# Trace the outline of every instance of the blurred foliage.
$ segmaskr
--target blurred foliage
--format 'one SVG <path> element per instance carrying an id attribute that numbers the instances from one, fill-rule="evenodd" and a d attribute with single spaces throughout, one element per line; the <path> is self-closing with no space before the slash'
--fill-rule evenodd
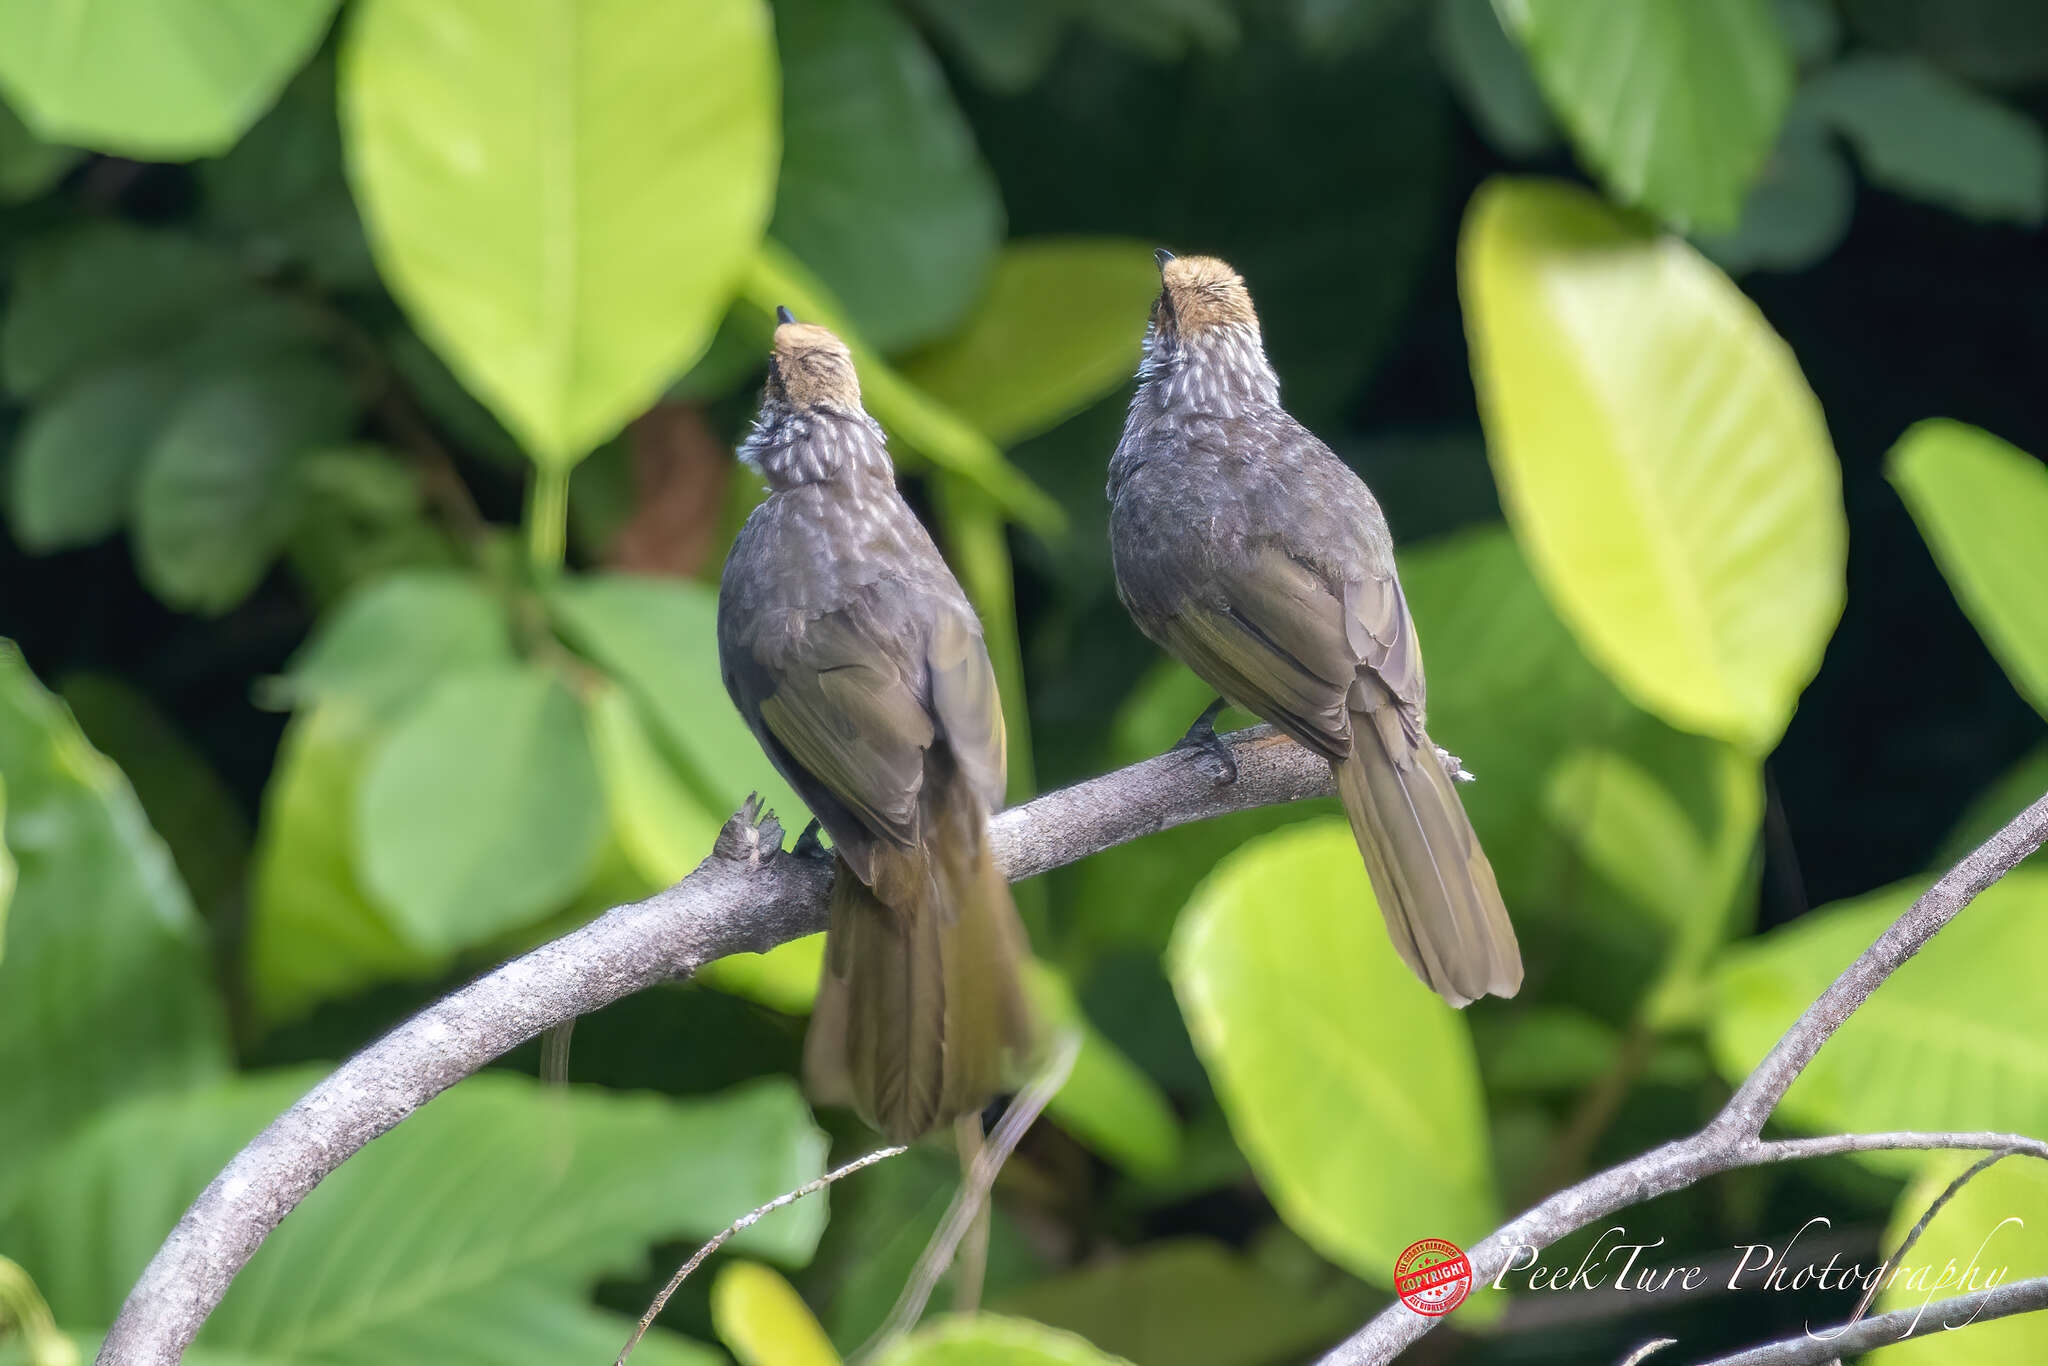
<path id="1" fill-rule="evenodd" d="M 0 1326 L 0 1361 L 88 1353 L 175 1216 L 231 1152 L 335 1061 L 479 968 L 687 874 L 749 791 L 795 832 L 807 817 L 726 702 L 712 642 L 718 564 L 760 484 L 725 458 L 750 417 L 776 305 L 845 333 L 912 497 L 983 614 L 1009 721 L 1013 799 L 1165 750 L 1210 697 L 1131 629 L 1111 584 L 1101 491 L 1156 281 L 1152 247 L 1220 253 L 1246 272 L 1290 406 L 1369 479 L 1389 510 L 1432 681 L 1431 728 L 1480 778 L 1464 794 L 1522 932 L 1523 994 L 1448 1012 L 1394 958 L 1348 836 L 1325 804 L 1247 812 L 1117 848 L 1023 887 L 1040 1009 L 1083 1035 L 1074 1074 L 998 1190 L 985 1315 L 940 1319 L 885 1350 L 882 1362 L 1276 1366 L 1314 1356 L 1387 1299 L 1394 1254 L 1417 1237 L 1475 1238 L 1511 1207 L 1699 1124 L 1800 1010 L 1938 871 L 2048 787 L 2048 418 L 2036 400 L 2048 281 L 2048 19 L 2033 0 L 1129 0 L 0 0 L 0 637 L 0 974 Z M 264 1245 L 194 1353 L 239 1362 L 607 1360 L 682 1250 L 872 1139 L 793 1085 L 820 943 L 729 959 L 583 1022 L 566 1094 L 535 1086 L 529 1050 L 441 1099 L 331 1177 Z M 1841 1031 L 1786 1100 L 1783 1128 L 2048 1128 L 2042 863 L 1987 893 Z M 936 1144 L 773 1215 L 686 1286 L 635 1360 L 827 1366 L 881 1323 L 958 1180 Z M 1816 1208 L 1874 1263 L 1957 1168 L 1898 1154 L 1737 1174 L 1629 1216 L 1678 1260 L 1790 1237 Z M 1604 1361 L 1665 1330 L 1705 1353 L 1847 1311 L 1849 1295 L 1647 1299 L 1626 1315 L 1480 1293 L 1439 1339 L 1445 1361 Z M 1963 1259 L 2009 1212 L 2041 1218 L 2042 1178 L 2005 1162 L 1965 1189 L 1928 1233 L 1917 1260 Z M 1932 1361 L 2040 1358 L 2039 1317 L 1901 1348 Z M 2037 1238 L 1995 1243 L 2014 1276 L 2048 1271 Z"/>

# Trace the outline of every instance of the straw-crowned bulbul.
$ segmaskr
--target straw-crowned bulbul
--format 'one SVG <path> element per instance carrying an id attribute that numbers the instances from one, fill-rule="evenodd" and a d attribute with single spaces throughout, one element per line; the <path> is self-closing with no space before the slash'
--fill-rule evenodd
<path id="1" fill-rule="evenodd" d="M 1485 994 L 1513 995 L 1523 979 L 1519 948 L 1496 882 L 1454 788 L 1464 771 L 1425 734 L 1425 676 L 1416 631 L 1398 579 L 1388 523 L 1363 481 L 1283 409 L 1248 291 L 1235 271 L 1215 258 L 1178 258 L 1161 251 L 1162 290 L 1151 313 L 1138 389 L 1109 469 L 1110 533 L 1119 595 L 1144 633 L 1183 661 L 1222 695 L 1182 741 L 1215 752 L 1226 780 L 1235 775 L 1228 748 L 1216 740 L 1212 720 L 1227 698 L 1331 761 L 1342 801 L 1396 949 L 1426 984 L 1459 1007 Z"/>
<path id="2" fill-rule="evenodd" d="M 836 335 L 780 312 L 760 415 L 739 454 L 762 474 L 771 492 L 740 531 L 723 569 L 717 635 L 725 687 L 774 765 L 801 795 L 833 842 L 835 861 L 824 968 L 806 1047 L 806 1076 L 816 1100 L 848 1104 L 894 1141 L 907 1142 L 983 1107 L 1028 1065 L 1034 1036 L 1018 973 L 1026 945 L 1009 888 L 992 859 L 987 823 L 1006 786 L 1005 732 L 996 685 L 976 614 L 927 533 L 898 492 L 882 432 L 864 410 L 851 355 Z"/>

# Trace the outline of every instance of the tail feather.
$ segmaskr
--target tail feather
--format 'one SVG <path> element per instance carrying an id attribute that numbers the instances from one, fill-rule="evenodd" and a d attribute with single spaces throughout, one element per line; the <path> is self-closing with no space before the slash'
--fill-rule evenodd
<path id="1" fill-rule="evenodd" d="M 1386 712 L 1353 713 L 1353 753 L 1334 764 L 1339 792 L 1396 950 L 1419 977 L 1453 1005 L 1462 1007 L 1483 995 L 1513 996 L 1524 974 L 1518 946 L 1496 879 L 1433 744 L 1422 734 L 1411 735 Z"/>
<path id="2" fill-rule="evenodd" d="M 806 1077 L 815 1100 L 851 1104 L 865 1120 L 897 1142 L 908 1142 L 975 1111 L 1019 1079 L 1033 1052 L 1033 1029 L 1020 978 L 1024 938 L 1007 882 L 995 866 L 987 838 L 987 813 L 956 774 L 929 774 L 920 844 L 908 849 L 878 848 L 870 856 L 871 887 L 841 860 L 834 873 L 825 965 L 806 1049 Z"/>

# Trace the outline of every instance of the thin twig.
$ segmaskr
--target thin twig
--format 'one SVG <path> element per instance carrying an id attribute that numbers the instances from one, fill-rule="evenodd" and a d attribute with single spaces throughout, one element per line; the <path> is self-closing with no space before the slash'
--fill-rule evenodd
<path id="1" fill-rule="evenodd" d="M 1767 1344 L 1704 1362 L 1699 1366 L 1818 1366 L 1834 1357 L 1869 1351 L 1939 1331 L 1954 1330 L 2008 1316 L 2048 1308 L 2048 1276 L 2008 1284 L 1912 1308 L 1902 1309 L 1823 1332 Z"/>
<path id="2" fill-rule="evenodd" d="M 1660 1338 L 1646 1342 L 1636 1349 L 1620 1362 L 1617 1366 L 1638 1366 L 1651 1355 L 1668 1347 L 1676 1345 L 1678 1340 L 1673 1338 Z"/>
<path id="3" fill-rule="evenodd" d="M 1978 1175 L 2006 1157 L 2020 1153 L 2022 1149 L 2007 1147 L 1988 1152 L 1950 1182 L 1909 1231 L 1887 1262 L 1891 1267 L 1899 1266 L 1937 1214 L 1960 1190 Z M 1879 1278 L 1872 1277 L 1847 1322 L 1852 1325 L 1864 1318 L 1879 1288 Z"/>
<path id="4" fill-rule="evenodd" d="M 767 1215 L 820 1191 L 855 1172 L 908 1151 L 907 1145 L 896 1145 L 870 1152 L 791 1191 L 787 1192 L 743 1215 L 704 1244 L 684 1262 L 653 1300 L 615 1360 L 615 1366 L 625 1366 L 627 1358 L 686 1279 L 711 1255 L 732 1238 Z"/>
<path id="5" fill-rule="evenodd" d="M 930 1242 L 920 1257 L 889 1315 L 849 1359 L 856 1363 L 871 1361 L 888 1343 L 917 1324 L 940 1277 L 951 1264 L 961 1242 L 978 1218 L 999 1173 L 1027 1130 L 1068 1079 L 1080 1049 L 1080 1031 L 1068 1030 L 1057 1039 L 1051 1056 L 1030 1083 L 1009 1104 L 995 1130 L 981 1146 Z"/>
<path id="6" fill-rule="evenodd" d="M 957 1257 L 953 1309 L 956 1314 L 971 1315 L 979 1309 L 983 1291 L 993 1222 L 993 1202 L 983 1202 L 969 1228 Z M 956 1147 L 963 1174 L 971 1172 L 985 1140 L 981 1114 L 963 1115 L 955 1124 Z"/>

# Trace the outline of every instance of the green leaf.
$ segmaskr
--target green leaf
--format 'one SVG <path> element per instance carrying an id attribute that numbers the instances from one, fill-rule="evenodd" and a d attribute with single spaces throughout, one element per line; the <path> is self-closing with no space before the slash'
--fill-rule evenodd
<path id="1" fill-rule="evenodd" d="M 774 7 L 779 49 L 783 62 L 784 151 L 771 232 L 821 277 L 856 320 L 869 344 L 889 353 L 942 334 L 966 312 L 982 285 L 1003 235 L 1003 208 L 993 176 L 983 161 L 938 65 L 913 27 L 883 0 L 785 0 Z"/>
<path id="2" fill-rule="evenodd" d="M 905 362 L 903 373 L 909 381 L 962 416 L 1000 445 L 1010 446 L 1046 430 L 1132 378 L 1139 360 L 1146 310 L 1159 291 L 1158 271 L 1149 246 L 1115 239 L 1047 238 L 1012 243 L 1004 248 L 983 297 L 957 333 Z"/>
<path id="3" fill-rule="evenodd" d="M 623 684 L 687 770 L 688 787 L 716 813 L 736 811 L 750 792 L 758 792 L 791 836 L 810 819 L 804 804 L 775 771 L 727 697 L 719 670 L 716 640 L 717 592 L 698 583 L 619 574 L 564 578 L 549 590 L 546 601 L 569 641 Z"/>
<path id="4" fill-rule="evenodd" d="M 1306 54 L 1325 59 L 1376 43 L 1417 9 L 1416 0 L 1291 0 L 1291 17 L 1298 43 Z"/>
<path id="5" fill-rule="evenodd" d="M 1221 861 L 1184 911 L 1170 951 L 1170 972 L 1185 1018 L 1239 1143 L 1286 1224 L 1321 1254 L 1367 1282 L 1390 1286 L 1395 1259 L 1406 1245 L 1426 1235 L 1464 1242 L 1497 1224 L 1484 1110 L 1473 1049 L 1461 1016 L 1443 1007 L 1400 961 L 1387 937 L 1349 828 L 1339 820 L 1316 820 L 1262 837 Z M 1421 1182 L 1398 1161 L 1358 1162 L 1358 1152 L 1428 1155 L 1429 1179 Z"/>
<path id="6" fill-rule="evenodd" d="M 1075 1335 L 1022 1320 L 984 1314 L 968 1318 L 948 1318 L 899 1341 L 878 1355 L 874 1366 L 1120 1366 L 1124 1359 L 1106 1354 Z"/>
<path id="7" fill-rule="evenodd" d="M 1975 219 L 2038 225 L 2048 213 L 2048 141 L 2035 121 L 1912 57 L 1859 53 L 1819 73 L 1801 97 L 1819 117 L 1849 139 L 1870 181 L 1899 193 L 1947 207 Z"/>
<path id="8" fill-rule="evenodd" d="M 1739 225 L 1732 232 L 1698 235 L 1699 248 L 1724 269 L 1737 274 L 1756 269 L 1797 271 L 1828 257 L 1846 235 L 1854 207 L 1855 179 L 1841 151 L 1801 100 L 1788 118 L 1777 146 L 1763 168 L 1744 205 Z"/>
<path id="9" fill-rule="evenodd" d="M 374 748 L 356 795 L 354 866 L 366 890 L 390 915 L 405 942 L 427 953 L 470 947 L 558 908 L 584 883 L 604 839 L 603 793 L 577 702 L 551 673 L 531 665 L 476 670 L 441 678 Z"/>
<path id="10" fill-rule="evenodd" d="M 1831 0 L 1774 0 L 1774 9 L 1790 50 L 1802 68 L 1818 65 L 1835 55 L 1841 41 L 1841 21 Z"/>
<path id="11" fill-rule="evenodd" d="M 1955 421 L 1936 419 L 1914 424 L 1891 450 L 1887 470 L 1957 598 L 2021 695 L 2048 717 L 2048 603 L 2039 590 L 2048 575 L 2048 468 L 2038 459 L 1981 430 Z"/>
<path id="12" fill-rule="evenodd" d="M 1837 465 L 1820 409 L 1786 346 L 1726 278 L 1687 245 L 1635 230 L 1588 194 L 1553 182 L 1493 181 L 1474 197 L 1460 243 L 1461 288 L 1489 451 L 1507 515 L 1549 597 L 1589 654 L 1639 703 L 1676 725 L 1765 752 L 1780 736 L 1842 610 L 1846 533 Z"/>
<path id="13" fill-rule="evenodd" d="M 1656 751 L 1638 755 L 1593 744 L 1571 751 L 1552 769 L 1543 798 L 1547 813 L 1587 866 L 1603 876 L 1635 905 L 1661 919 L 1672 941 L 1666 955 L 1666 990 L 1689 991 L 1711 956 L 1737 927 L 1730 921 L 1749 870 L 1763 811 L 1763 783 L 1756 759 L 1732 746 L 1680 739 L 1683 758 L 1695 760 L 1713 823 L 1703 830 L 1656 764 Z"/>
<path id="14" fill-rule="evenodd" d="M 225 151 L 253 124 L 322 39 L 338 0 L 79 0 L 57 7 L 34 0 L 7 0 L 0 4 L 0 83 L 25 120 L 44 138 L 143 160 L 176 161 Z"/>
<path id="15" fill-rule="evenodd" d="M 631 1324 L 585 1307 L 587 1290 L 598 1278 L 640 1274 L 650 1242 L 706 1238 L 741 1213 L 817 1175 L 826 1149 L 793 1085 L 777 1078 L 690 1103 L 577 1088 L 550 1091 L 525 1078 L 488 1074 L 462 1082 L 327 1178 L 266 1241 L 203 1330 L 198 1346 L 239 1360 L 331 1366 L 400 1361 L 521 1364 L 602 1358 L 622 1346 Z M 0 1229 L 67 1325 L 108 1324 L 134 1278 L 184 1207 L 245 1139 L 287 1107 L 319 1074 L 302 1071 L 242 1078 L 218 1088 L 137 1103 L 111 1113 L 37 1171 L 33 1194 Z M 807 1259 L 824 1220 L 823 1203 L 806 1200 L 742 1233 L 733 1246 L 786 1264 Z"/>
<path id="16" fill-rule="evenodd" d="M 636 701 L 622 688 L 605 683 L 585 695 L 584 702 L 592 743 L 606 799 L 613 834 L 634 869 L 653 886 L 664 887 L 682 879 L 707 857 L 725 816 L 708 809 L 677 775 L 644 720 Z"/>
<path id="17" fill-rule="evenodd" d="M 344 700 L 381 719 L 394 719 L 441 679 L 455 673 L 514 661 L 506 605 L 477 576 L 454 570 L 416 570 L 392 574 L 355 591 L 325 616 L 313 638 L 292 656 L 287 672 L 265 700 L 279 707 L 302 707 L 329 700 Z"/>
<path id="18" fill-rule="evenodd" d="M 718 1335 L 742 1366 L 839 1366 L 841 1359 L 814 1316 L 789 1282 L 769 1267 L 745 1261 L 731 1263 L 721 1271 L 711 1290 L 711 1314 Z"/>
<path id="19" fill-rule="evenodd" d="M 21 1187 L 27 1166 L 99 1109 L 117 1099 L 176 1090 L 221 1074 L 229 1067 L 226 1030 L 212 983 L 204 934 L 165 849 L 118 770 L 86 742 L 61 704 L 36 682 L 13 644 L 0 641 L 0 776 L 6 790 L 4 843 L 17 868 L 0 975 L 0 1075 L 7 1079 L 0 1120 L 0 1210 Z"/>
<path id="20" fill-rule="evenodd" d="M 366 755 L 381 736 L 368 713 L 344 701 L 315 707 L 294 718 L 286 730 L 264 796 L 253 863 L 247 981 L 257 1016 L 267 1024 L 300 1017 L 316 1004 L 385 981 L 431 978 L 446 968 L 448 955 L 412 945 L 364 890 L 355 871 L 357 800 Z"/>
<path id="21" fill-rule="evenodd" d="M 799 318 L 831 328 L 847 344 L 859 372 L 865 408 L 898 440 L 939 467 L 967 479 L 1000 504 L 1006 513 L 1048 537 L 1063 531 L 1065 516 L 1060 506 L 1018 470 L 978 428 L 902 376 L 868 345 L 827 290 L 787 251 L 771 240 L 765 244 L 743 286 L 744 297 L 765 316 L 779 306 L 790 306 Z"/>
<path id="22" fill-rule="evenodd" d="M 998 1308 L 1076 1334 L 1134 1362 L 1171 1366 L 1265 1366 L 1272 1362 L 1307 1358 L 1354 1327 L 1369 1308 L 1360 1286 L 1302 1286 L 1274 1276 L 1243 1255 L 1208 1240 L 1188 1238 L 1149 1243 L 1123 1257 L 1095 1263 L 1000 1297 Z"/>
<path id="23" fill-rule="evenodd" d="M 451 570 L 466 559 L 444 523 L 430 516 L 423 484 L 425 476 L 417 463 L 379 445 L 353 444 L 312 449 L 295 462 L 302 498 L 302 512 L 286 550 L 289 565 L 307 593 L 323 612 L 351 592 L 394 574 Z M 480 554 L 490 540 L 490 533 L 480 530 L 470 549 Z"/>
<path id="24" fill-rule="evenodd" d="M 1939 1300 L 1984 1289 L 1995 1272 L 2002 1283 L 2048 1273 L 2048 1227 L 2038 1213 L 2048 1207 L 2048 1167 L 2030 1157 L 2015 1155 L 1980 1173 L 1950 1199 L 1895 1270 L 1887 1269 L 1887 1282 L 1872 1312 L 1927 1310 L 1928 1320 L 1967 1331 L 1935 1331 L 1915 1339 L 1884 1344 L 1882 1353 L 1864 1359 L 1913 1366 L 1982 1366 L 1986 1363 L 2038 1361 L 2048 1357 L 2048 1320 L 2037 1312 L 1975 1322 L 1938 1306 Z M 1976 1157 L 1972 1154 L 1942 1154 L 1926 1160 L 1921 1176 L 1901 1193 L 1884 1236 L 1884 1248 L 1896 1248 L 1947 1187 Z"/>
<path id="25" fill-rule="evenodd" d="M 126 519 L 138 470 L 182 387 L 178 370 L 163 363 L 121 363 L 88 375 L 36 409 L 23 426 L 11 473 L 10 512 L 14 534 L 26 549 L 38 554 L 90 544 L 116 531 Z"/>
<path id="26" fill-rule="evenodd" d="M 1485 1077 L 1490 1090 L 1505 1095 L 1572 1093 L 1596 1084 L 1613 1070 L 1620 1055 L 1621 1039 L 1615 1027 L 1586 1012 L 1569 1007 L 1531 1006 L 1505 1016 L 1493 1015 L 1474 1017 L 1474 1030 Z"/>
<path id="27" fill-rule="evenodd" d="M 246 252 L 272 268 L 288 263 L 303 265 L 317 283 L 336 289 L 372 289 L 378 282 L 363 229 L 345 180 L 336 105 L 334 63 L 324 55 L 310 64 L 287 88 L 274 109 L 222 158 L 200 163 L 198 175 L 209 217 L 242 236 Z"/>
<path id="28" fill-rule="evenodd" d="M 0 772 L 0 959 L 5 957 L 7 915 L 18 880 L 18 865 L 7 847 L 5 837 L 6 797 L 4 772 Z"/>
<path id="29" fill-rule="evenodd" d="M 559 469 L 572 465 L 646 406 L 705 349 L 769 217 L 778 149 L 775 58 L 769 14 L 759 0 L 518 0 L 368 0 L 353 16 L 341 57 L 342 121 L 349 171 L 383 278 L 424 335 L 540 461 Z"/>
<path id="30" fill-rule="evenodd" d="M 1706 6 L 1682 0 L 1495 0 L 1506 26 L 1518 35 L 1541 87 L 1578 151 L 1618 200 L 1640 205 L 1680 229 L 1733 229 L 1746 194 L 1775 141 L 1794 86 L 1793 60 L 1769 0 L 1730 0 Z"/>
<path id="31" fill-rule="evenodd" d="M 0 362 L 9 390 L 20 396 L 38 396 L 61 382 L 117 360 L 164 351 L 190 334 L 194 321 L 236 294 L 241 281 L 227 257 L 186 237 L 108 221 L 43 238 L 23 251 L 13 273 L 13 296 L 0 328 Z"/>
<path id="32" fill-rule="evenodd" d="M 2022 85 L 2048 77 L 2048 9 L 2030 4 L 2015 4 L 2010 0 L 1946 0 L 1934 7 L 1917 0 L 1851 0 L 1839 7 L 1856 38 L 1871 48 L 1916 51 L 1942 68 L 1984 85 L 2009 86 Z"/>
<path id="33" fill-rule="evenodd" d="M 910 6 L 945 44 L 954 50 L 979 83 L 998 93 L 1015 94 L 1036 82 L 1049 67 L 1070 19 L 1062 5 L 1037 3 L 1017 4 L 1007 0 L 909 0 Z"/>
<path id="34" fill-rule="evenodd" d="M 227 611 L 254 590 L 288 538 L 302 506 L 294 459 L 311 447 L 344 437 L 356 416 L 356 397 L 346 378 L 325 363 L 309 357 L 280 359 L 215 379 L 180 401 L 145 458 L 135 491 L 135 551 L 144 582 L 170 606 L 210 613 Z"/>
<path id="35" fill-rule="evenodd" d="M 1544 151 L 1555 142 L 1558 134 L 1522 51 L 1504 31 L 1492 0 L 1441 0 L 1435 9 L 1434 46 L 1441 66 L 1476 127 L 1491 144 L 1505 155 L 1524 159 Z"/>
<path id="36" fill-rule="evenodd" d="M 47 191 L 80 159 L 79 149 L 44 142 L 36 137 L 7 106 L 0 104 L 0 203 L 11 204 L 32 200 Z"/>
<path id="37" fill-rule="evenodd" d="M 240 897 L 250 844 L 249 822 L 236 796 L 200 751 L 143 691 L 113 675 L 87 673 L 68 675 L 58 690 L 88 740 L 117 763 L 130 782 L 150 822 L 169 846 L 180 874 L 201 911 L 218 912 Z"/>
<path id="38" fill-rule="evenodd" d="M 1087 1019 L 1066 980 L 1052 967 L 1034 959 L 1030 965 L 1028 983 L 1037 1012 L 1051 1034 L 1076 1029 L 1082 1038 L 1071 1073 L 1046 1110 L 1050 1118 L 1090 1148 L 1137 1177 L 1156 1179 L 1168 1178 L 1180 1159 L 1181 1135 L 1179 1122 L 1168 1102 L 1151 1080 Z"/>
<path id="39" fill-rule="evenodd" d="M 2048 1131 L 2048 995 L 2038 990 L 2038 965 L 2048 958 L 2048 871 L 2024 867 L 1988 888 L 1845 1022 L 1795 1082 L 1776 1113 L 1786 1122 L 1818 1132 L 1938 1130 Z M 1824 908 L 1726 953 L 1718 969 L 1711 1041 L 1716 1066 L 1732 1084 L 1746 1075 L 1800 1013 L 1914 901 L 1922 885 L 1901 884 Z M 1911 1160 L 1898 1154 L 1871 1154 L 1868 1161 L 1892 1171 Z"/>

